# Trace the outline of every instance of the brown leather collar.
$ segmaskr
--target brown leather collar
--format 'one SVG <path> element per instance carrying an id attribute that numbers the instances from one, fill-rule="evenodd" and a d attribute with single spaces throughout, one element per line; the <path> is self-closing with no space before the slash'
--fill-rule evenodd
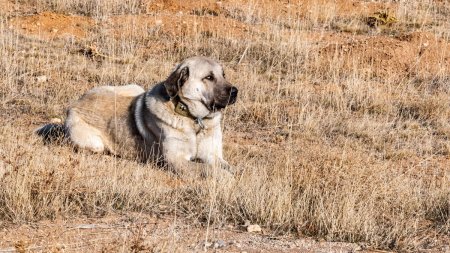
<path id="1" fill-rule="evenodd" d="M 197 118 L 192 115 L 189 111 L 187 105 L 181 101 L 178 95 L 173 98 L 171 98 L 171 101 L 174 103 L 175 107 L 174 111 L 178 114 L 182 116 L 187 117 L 193 119 L 195 123 L 199 125 L 201 129 L 204 129 L 205 127 L 203 123 L 201 118 Z"/>

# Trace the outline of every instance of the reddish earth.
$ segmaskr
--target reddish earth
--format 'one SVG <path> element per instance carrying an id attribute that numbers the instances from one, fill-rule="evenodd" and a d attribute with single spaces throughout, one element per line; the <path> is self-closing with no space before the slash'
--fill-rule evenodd
<path id="1" fill-rule="evenodd" d="M 22 30 L 23 33 L 37 35 L 44 38 L 51 39 L 65 37 L 74 37 L 80 39 L 86 37 L 90 28 L 92 28 L 94 24 L 94 20 L 88 17 L 63 15 L 49 12 L 44 12 L 36 15 L 16 18 L 11 20 L 11 24 Z"/>
<path id="2" fill-rule="evenodd" d="M 401 33 L 394 36 L 383 35 L 377 36 L 335 32 L 317 33 L 312 31 L 300 33 L 294 29 L 269 27 L 258 21 L 260 17 L 268 18 L 272 10 L 279 18 L 281 13 L 296 11 L 296 14 L 288 13 L 282 17 L 287 20 L 291 17 L 312 15 L 314 1 L 295 1 L 288 3 L 281 1 L 259 1 L 253 4 L 242 4 L 235 0 L 218 2 L 214 1 L 203 1 L 199 4 L 193 1 L 157 0 L 146 6 L 146 11 L 152 15 L 114 15 L 101 21 L 97 21 L 93 18 L 83 16 L 59 14 L 48 12 L 44 12 L 29 16 L 20 16 L 12 19 L 10 23 L 22 33 L 34 35 L 44 39 L 67 38 L 75 38 L 81 41 L 85 40 L 97 30 L 101 30 L 103 34 L 117 38 L 132 38 L 136 39 L 162 37 L 160 41 L 152 41 L 145 45 L 144 51 L 155 53 L 164 52 L 167 47 L 172 47 L 180 37 L 191 37 L 195 38 L 210 37 L 256 41 L 266 35 L 283 36 L 297 36 L 299 40 L 307 41 L 317 45 L 316 49 L 329 57 L 320 57 L 328 61 L 334 57 L 338 59 L 344 59 L 343 64 L 351 71 L 356 59 L 358 64 L 367 65 L 375 70 L 375 75 L 382 75 L 394 73 L 400 77 L 411 74 L 419 76 L 441 73 L 450 70 L 450 44 L 445 40 L 436 38 L 435 34 L 422 32 L 408 33 Z M 348 16 L 368 16 L 376 10 L 394 8 L 394 4 L 370 3 L 351 1 L 338 1 L 333 3 L 332 14 L 344 19 Z M 322 66 L 327 67 L 330 63 L 324 62 Z M 12 6 L 9 1 L 7 6 Z M 281 20 L 280 25 L 285 21 Z M 247 12 L 252 9 L 252 13 Z"/>
<path id="3" fill-rule="evenodd" d="M 437 39 L 432 33 L 416 32 L 397 37 L 383 36 L 351 35 L 352 34 L 329 34 L 320 39 L 320 43 L 324 44 L 320 52 L 340 60 L 344 59 L 345 66 L 350 70 L 355 63 L 355 57 L 359 64 L 366 64 L 372 69 L 376 69 L 376 74 L 381 76 L 394 73 L 402 77 L 406 74 L 423 75 L 436 75 L 442 71 L 446 72 L 450 70 L 450 44 L 442 39 Z M 322 57 L 326 60 L 330 57 Z"/>
<path id="4" fill-rule="evenodd" d="M 233 19 L 224 17 L 202 16 L 189 15 L 185 16 L 181 14 L 177 15 L 169 14 L 159 14 L 154 16 L 128 15 L 112 16 L 106 23 L 106 28 L 111 30 L 115 36 L 129 36 L 142 37 L 142 35 L 153 36 L 149 34 L 149 30 L 157 34 L 159 32 L 171 36 L 179 36 L 183 35 L 192 36 L 200 34 L 206 36 L 213 36 L 232 38 L 242 38 L 248 34 L 254 33 L 255 29 L 246 24 Z M 135 28 L 133 29 L 125 29 L 127 28 Z M 140 32 L 142 33 L 136 33 L 136 31 Z"/>
<path id="5" fill-rule="evenodd" d="M 0 14 L 2 14 L 3 15 L 8 13 L 9 12 L 14 10 L 14 3 L 10 2 L 12 1 L 6 0 L 0 0 L 0 6 L 3 8 L 0 8 Z"/>
<path id="6" fill-rule="evenodd" d="M 347 0 L 341 0 L 332 2 L 324 0 L 307 0 L 281 1 L 263 0 L 247 2 L 238 0 L 230 0 L 218 1 L 212 0 L 200 1 L 188 0 L 184 1 L 172 0 L 157 0 L 149 2 L 146 6 L 147 12 L 179 12 L 192 14 L 197 13 L 208 14 L 216 16 L 221 15 L 239 15 L 243 17 L 253 15 L 268 18 L 278 19 L 281 16 L 289 16 L 293 18 L 305 17 L 318 10 L 318 6 L 325 6 L 329 8 L 329 13 L 344 17 L 371 14 L 380 9 L 393 9 L 398 5 L 394 3 L 382 3 L 366 2 Z"/>

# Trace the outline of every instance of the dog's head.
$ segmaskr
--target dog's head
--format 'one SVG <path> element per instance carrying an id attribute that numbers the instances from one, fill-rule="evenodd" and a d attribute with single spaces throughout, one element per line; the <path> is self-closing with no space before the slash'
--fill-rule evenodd
<path id="1" fill-rule="evenodd" d="M 219 111 L 227 106 L 236 102 L 238 89 L 226 80 L 222 66 L 215 61 L 211 59 L 203 57 L 193 57 L 185 60 L 177 66 L 164 83 L 167 91 L 170 97 L 174 97 L 178 95 L 181 101 L 186 104 L 191 115 L 197 118 L 203 118 L 212 113 Z"/>

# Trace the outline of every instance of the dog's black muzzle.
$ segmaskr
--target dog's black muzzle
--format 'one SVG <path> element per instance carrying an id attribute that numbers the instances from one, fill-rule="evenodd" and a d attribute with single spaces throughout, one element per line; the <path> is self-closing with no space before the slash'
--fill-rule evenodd
<path id="1" fill-rule="evenodd" d="M 222 109 L 229 105 L 231 105 L 235 103 L 237 99 L 238 89 L 233 86 L 229 86 L 224 89 L 223 89 L 221 95 L 220 93 L 218 97 L 215 97 L 214 102 L 212 107 L 214 111 Z"/>

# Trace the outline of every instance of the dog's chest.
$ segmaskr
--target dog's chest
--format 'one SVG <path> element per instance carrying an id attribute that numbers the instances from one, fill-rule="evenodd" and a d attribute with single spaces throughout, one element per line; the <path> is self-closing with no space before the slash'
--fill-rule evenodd
<path id="1" fill-rule="evenodd" d="M 209 129 L 205 129 L 200 127 L 201 128 L 195 128 L 195 137 L 197 141 L 202 139 L 206 137 L 206 136 L 209 135 L 209 131 L 210 133 Z"/>
<path id="2" fill-rule="evenodd" d="M 191 132 L 191 138 L 195 141 L 192 143 L 195 143 L 197 147 L 199 145 L 198 144 L 204 141 L 205 139 L 214 138 L 214 134 L 215 130 L 218 126 L 211 123 L 213 122 L 204 121 L 203 124 L 194 123 L 192 126 L 191 131 L 193 130 L 193 132 Z"/>
<path id="3" fill-rule="evenodd" d="M 203 122 L 199 123 L 198 122 L 194 122 L 194 124 L 193 128 L 196 134 L 196 136 L 203 136 L 209 129 L 205 126 Z"/>
<path id="4" fill-rule="evenodd" d="M 214 119 L 194 120 L 193 125 L 193 129 L 195 133 L 197 138 L 204 138 L 205 136 L 209 136 L 213 134 L 215 129 L 220 127 L 220 121 L 217 121 L 219 120 L 212 118 Z"/>

